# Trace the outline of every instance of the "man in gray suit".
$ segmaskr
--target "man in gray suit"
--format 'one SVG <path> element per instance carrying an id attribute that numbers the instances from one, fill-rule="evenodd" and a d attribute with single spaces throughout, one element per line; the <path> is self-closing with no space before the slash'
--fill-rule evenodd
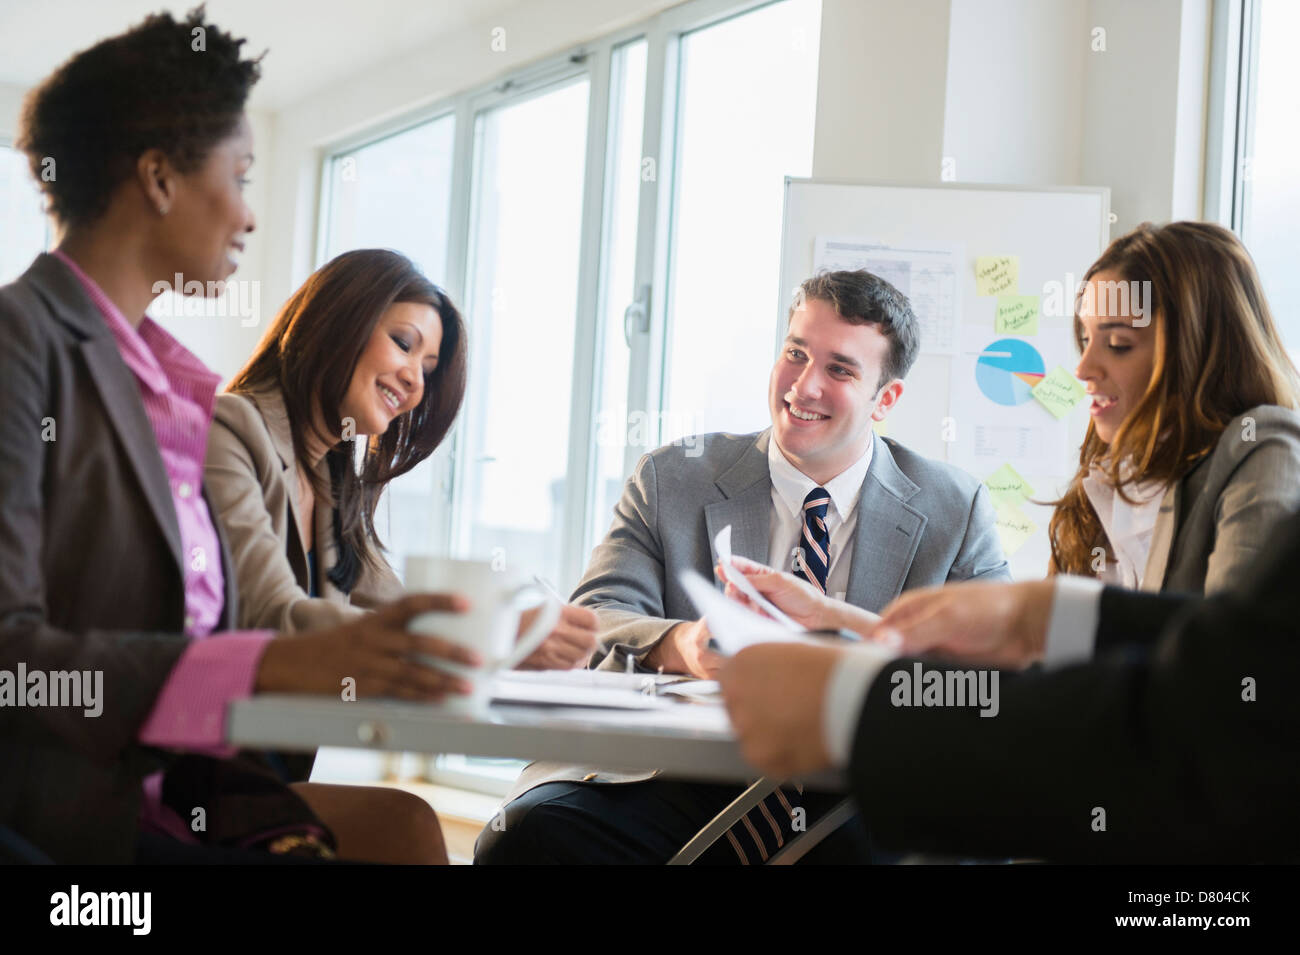
<path id="1" fill-rule="evenodd" d="M 631 657 L 638 668 L 711 677 L 722 662 L 709 648 L 710 633 L 679 582 L 684 568 L 712 577 L 717 557 L 712 544 L 720 529 L 731 525 L 733 553 L 795 572 L 816 588 L 877 612 L 905 589 L 972 579 L 1009 579 L 987 493 L 973 477 L 875 435 L 872 422 L 883 421 L 903 393 L 903 378 L 920 350 L 917 320 L 905 296 L 887 282 L 865 271 L 824 273 L 804 282 L 789 313 L 787 336 L 769 378 L 771 428 L 755 435 L 709 434 L 647 454 L 627 483 L 606 539 L 597 547 L 573 600 L 597 611 L 605 649 L 600 668 L 623 670 Z M 738 793 L 737 787 L 673 782 L 650 773 L 622 774 L 536 762 L 526 769 L 498 819 L 483 832 L 476 848 L 476 862 L 664 862 Z M 834 798 L 791 788 L 773 795 L 716 844 L 703 861 L 760 861 Z"/>

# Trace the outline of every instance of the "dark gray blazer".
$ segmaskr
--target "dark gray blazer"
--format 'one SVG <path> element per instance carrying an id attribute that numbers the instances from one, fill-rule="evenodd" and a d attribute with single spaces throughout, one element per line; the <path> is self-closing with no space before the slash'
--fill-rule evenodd
<path id="1" fill-rule="evenodd" d="M 1241 588 L 1272 531 L 1300 507 L 1300 413 L 1277 406 L 1261 405 L 1234 418 L 1224 430 L 1211 453 L 1166 491 L 1158 514 L 1141 588 L 1148 591 L 1168 590 L 1210 594 Z"/>
<path id="2" fill-rule="evenodd" d="M 9 826 L 60 862 L 128 862 L 134 855 L 142 778 L 165 765 L 166 755 L 135 740 L 173 666 L 189 642 L 183 635 L 184 591 L 180 533 L 165 469 L 135 381 L 104 321 L 73 274 L 57 258 L 43 253 L 20 279 L 0 289 L 0 629 L 0 670 L 92 670 L 103 671 L 103 710 L 97 718 L 86 717 L 81 708 L 0 708 L 0 825 Z M 234 576 L 222 537 L 226 600 L 221 627 L 235 616 Z"/>
<path id="3" fill-rule="evenodd" d="M 643 656 L 675 623 L 699 617 L 678 579 L 687 567 L 712 580 L 716 555 L 711 542 L 718 531 L 731 524 L 733 553 L 766 563 L 769 558 L 771 483 L 767 455 L 770 430 L 741 436 L 721 433 L 698 436 L 692 448 L 671 444 L 644 456 L 627 482 L 607 536 L 595 550 L 585 575 L 572 596 L 575 602 L 595 609 L 607 654 L 599 666 L 622 670 L 628 656 Z M 1002 551 L 989 496 L 979 481 L 957 468 L 923 457 L 890 440 L 874 436 L 873 458 L 861 488 L 846 601 L 876 613 L 905 590 L 963 580 L 1007 580 L 1011 577 Z M 527 768 L 511 794 L 516 796 L 539 784 L 552 781 L 626 782 L 649 778 L 655 774 L 594 772 L 592 768 L 536 763 Z"/>

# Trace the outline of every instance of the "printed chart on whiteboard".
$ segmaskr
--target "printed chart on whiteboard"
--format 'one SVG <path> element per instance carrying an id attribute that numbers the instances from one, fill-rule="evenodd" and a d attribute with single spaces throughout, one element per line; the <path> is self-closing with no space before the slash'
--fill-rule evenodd
<path id="1" fill-rule="evenodd" d="M 980 309 L 964 324 L 961 348 L 951 364 L 950 409 L 954 431 L 949 461 L 982 479 L 1004 464 L 1022 475 L 1055 475 L 1071 465 L 1067 419 L 1083 396 L 1083 388 L 1070 371 L 1075 362 L 1067 320 L 1052 313 L 1044 317 L 1040 295 L 1020 293 L 1019 259 L 1015 254 L 977 257 L 973 262 L 978 299 L 988 300 L 987 310 Z"/>
<path id="2" fill-rule="evenodd" d="M 959 271 L 966 259 L 963 244 L 922 241 L 907 241 L 893 244 L 866 238 L 818 236 L 815 244 L 814 271 L 865 269 L 887 280 L 909 299 L 921 327 L 921 350 L 928 353 L 951 354 L 956 353 L 961 322 L 961 289 Z"/>

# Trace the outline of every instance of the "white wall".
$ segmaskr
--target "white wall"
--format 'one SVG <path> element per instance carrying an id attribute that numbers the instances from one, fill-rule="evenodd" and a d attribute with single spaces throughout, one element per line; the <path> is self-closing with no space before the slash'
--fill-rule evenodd
<path id="1" fill-rule="evenodd" d="M 1089 46 L 1085 0 L 952 0 L 944 113 L 944 154 L 954 178 L 961 181 L 1045 186 L 1080 183 L 1084 57 Z"/>
<path id="2" fill-rule="evenodd" d="M 8 83 L 0 83 L 0 139 L 11 140 L 15 135 L 22 98 L 26 91 L 26 87 Z"/>
<path id="3" fill-rule="evenodd" d="M 1201 209 L 1204 120 L 1208 70 L 1209 0 L 919 0 L 905 4 L 881 0 L 824 0 L 814 176 L 826 178 L 938 181 L 946 157 L 957 181 L 1049 185 L 1103 185 L 1112 189 L 1113 237 L 1144 220 L 1199 217 Z"/>
<path id="4" fill-rule="evenodd" d="M 1204 123 L 1209 18 L 1206 0 L 1088 0 L 1089 26 L 1105 28 L 1106 51 L 1088 54 L 1084 75 L 1082 178 L 1086 184 L 1108 185 L 1112 191 L 1113 237 L 1145 221 L 1157 222 L 1200 216 L 1203 155 L 1201 140 Z"/>
<path id="5" fill-rule="evenodd" d="M 938 179 L 943 145 L 943 125 L 950 0 L 823 0 L 817 112 L 813 168 L 815 178 L 898 180 Z"/>

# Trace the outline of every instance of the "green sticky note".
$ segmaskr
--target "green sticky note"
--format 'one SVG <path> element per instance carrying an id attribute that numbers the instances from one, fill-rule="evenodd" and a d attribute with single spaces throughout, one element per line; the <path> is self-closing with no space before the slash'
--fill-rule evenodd
<path id="1" fill-rule="evenodd" d="M 1082 384 L 1069 372 L 1058 365 L 1039 382 L 1032 390 L 1033 396 L 1050 412 L 1058 419 L 1064 418 L 1084 398 L 1086 393 Z"/>
<path id="2" fill-rule="evenodd" d="M 995 317 L 995 333 L 1000 334 L 1007 334 L 1025 336 L 1037 335 L 1039 322 L 1039 295 L 998 295 Z"/>
<path id="3" fill-rule="evenodd" d="M 1010 255 L 977 257 L 975 269 L 977 284 L 977 294 L 982 296 L 1013 294 L 1018 290 L 1018 256 Z"/>
<path id="4" fill-rule="evenodd" d="M 1033 496 L 1034 491 L 1024 478 L 1010 465 L 1005 463 L 983 481 L 988 489 L 995 508 L 1006 506 L 1018 508 L 1022 503 Z"/>
<path id="5" fill-rule="evenodd" d="M 1037 525 L 1017 505 L 1007 505 L 996 509 L 996 526 L 1005 556 L 1010 556 L 1015 554 L 1037 530 Z"/>

